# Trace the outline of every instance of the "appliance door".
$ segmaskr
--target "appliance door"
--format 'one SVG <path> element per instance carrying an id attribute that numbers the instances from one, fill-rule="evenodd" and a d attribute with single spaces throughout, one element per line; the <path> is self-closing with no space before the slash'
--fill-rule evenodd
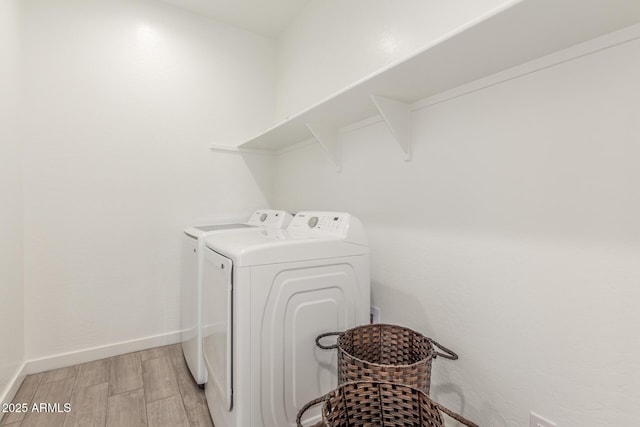
<path id="1" fill-rule="evenodd" d="M 337 384 L 337 352 L 321 350 L 314 345 L 315 338 L 323 332 L 342 331 L 366 322 L 367 316 L 363 302 L 369 307 L 369 295 L 362 292 L 363 285 L 362 280 L 368 280 L 368 275 L 362 274 L 358 262 L 360 257 L 351 257 L 253 267 L 251 274 L 252 287 L 251 292 L 252 305 L 251 316 L 259 321 L 254 327 L 261 331 L 260 344 L 251 347 L 261 350 L 256 355 L 260 367 L 252 368 L 252 372 L 259 372 L 261 377 L 260 412 L 263 427 L 295 427 L 297 413 L 305 403 L 334 389 Z M 321 421 L 320 408 L 316 407 L 306 412 L 302 425 L 314 425 Z"/>
<path id="2" fill-rule="evenodd" d="M 199 373 L 202 369 L 198 366 L 201 352 L 201 338 L 198 331 L 201 320 L 199 308 L 200 304 L 198 292 L 198 240 L 184 233 L 182 245 L 181 274 L 181 338 L 184 356 L 188 366 L 194 378 L 199 382 Z"/>
<path id="3" fill-rule="evenodd" d="M 233 327 L 232 316 L 233 298 L 232 269 L 233 265 L 231 260 L 207 248 L 204 253 L 203 276 L 203 349 L 205 363 L 208 373 L 208 387 L 213 387 L 217 398 L 226 403 L 226 409 L 231 410 L 233 406 L 233 380 L 232 376 L 233 360 Z"/>

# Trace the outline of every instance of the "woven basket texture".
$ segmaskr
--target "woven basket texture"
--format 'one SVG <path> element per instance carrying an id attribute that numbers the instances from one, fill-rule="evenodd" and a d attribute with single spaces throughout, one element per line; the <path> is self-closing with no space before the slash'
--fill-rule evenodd
<path id="1" fill-rule="evenodd" d="M 324 404 L 322 409 L 323 425 L 327 427 L 370 427 L 374 426 L 395 427 L 444 427 L 443 412 L 464 425 L 471 427 L 478 427 L 476 424 L 453 412 L 433 401 L 422 391 L 405 385 L 379 382 L 351 382 L 343 384 L 323 398 Z"/>
<path id="2" fill-rule="evenodd" d="M 404 384 L 421 390 L 428 394 L 430 389 L 431 367 L 435 351 L 430 339 L 410 329 L 395 325 L 374 324 L 353 328 L 342 334 L 338 340 L 338 378 L 339 384 L 352 381 L 377 381 Z"/>

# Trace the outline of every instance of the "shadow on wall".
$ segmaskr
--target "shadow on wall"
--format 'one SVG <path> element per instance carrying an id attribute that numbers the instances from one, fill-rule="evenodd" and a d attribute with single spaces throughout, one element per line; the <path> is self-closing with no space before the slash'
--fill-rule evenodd
<path id="1" fill-rule="evenodd" d="M 265 199 L 267 200 L 270 207 L 279 208 L 274 206 L 274 176 L 273 171 L 275 167 L 275 155 L 268 153 L 246 153 L 244 152 L 239 154 L 247 166 L 248 170 L 251 174 Z"/>
<path id="2" fill-rule="evenodd" d="M 393 323 L 398 316 L 393 310 L 401 310 L 403 318 L 407 319 L 406 323 L 399 325 L 408 327 L 441 343 L 446 347 L 447 343 L 446 337 L 438 335 L 438 327 L 432 321 L 428 312 L 420 302 L 420 298 L 416 295 L 412 295 L 394 287 L 389 286 L 379 281 L 372 280 L 372 305 L 378 306 L 382 313 L 381 319 L 383 323 Z M 430 397 L 434 400 L 461 414 L 465 414 L 473 420 L 474 412 L 482 414 L 481 419 L 491 420 L 487 425 L 493 427 L 517 426 L 517 422 L 509 424 L 501 415 L 498 409 L 483 399 L 483 406 L 475 410 L 467 411 L 465 395 L 462 385 L 452 381 L 449 370 L 443 366 L 443 359 L 436 359 L 431 367 L 438 370 L 438 383 L 431 382 Z M 461 425 L 453 420 L 447 419 L 453 425 Z"/>

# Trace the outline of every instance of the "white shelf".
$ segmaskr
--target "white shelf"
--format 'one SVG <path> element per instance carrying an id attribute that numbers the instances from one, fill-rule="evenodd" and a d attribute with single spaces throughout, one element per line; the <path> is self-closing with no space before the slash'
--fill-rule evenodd
<path id="1" fill-rule="evenodd" d="M 338 129 L 380 113 L 405 154 L 405 158 L 410 158 L 409 125 L 408 119 L 411 103 L 430 97 L 511 68 L 634 24 L 640 21 L 640 0 L 514 0 L 437 40 L 409 58 L 389 66 L 371 75 L 239 145 L 240 149 L 254 149 L 277 151 L 310 138 L 316 138 L 340 170 L 340 150 Z"/>

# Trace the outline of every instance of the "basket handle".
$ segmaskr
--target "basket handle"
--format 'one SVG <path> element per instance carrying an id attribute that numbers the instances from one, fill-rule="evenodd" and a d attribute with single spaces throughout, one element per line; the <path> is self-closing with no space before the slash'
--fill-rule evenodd
<path id="1" fill-rule="evenodd" d="M 302 407 L 298 413 L 296 419 L 297 427 L 304 427 L 301 422 L 301 419 L 305 412 L 312 407 L 319 404 L 324 402 L 327 398 L 329 394 L 326 394 L 309 402 Z"/>
<path id="2" fill-rule="evenodd" d="M 458 359 L 458 355 L 452 351 L 433 340 L 429 338 L 429 340 L 432 344 L 433 345 L 444 352 L 444 353 L 437 351 L 433 350 L 433 356 L 434 358 L 438 356 L 451 360 L 456 360 Z"/>
<path id="3" fill-rule="evenodd" d="M 432 402 L 439 410 L 460 423 L 469 427 L 479 427 L 478 425 L 456 413 L 452 411 L 438 403 L 432 401 Z"/>
<path id="4" fill-rule="evenodd" d="M 330 345 L 327 346 L 320 343 L 320 340 L 326 337 L 333 336 L 337 336 L 339 337 L 344 334 L 341 332 L 330 332 L 328 333 L 324 333 L 320 335 L 317 336 L 315 341 L 317 346 L 322 349 L 327 350 L 337 349 L 339 347 L 338 343 Z"/>

